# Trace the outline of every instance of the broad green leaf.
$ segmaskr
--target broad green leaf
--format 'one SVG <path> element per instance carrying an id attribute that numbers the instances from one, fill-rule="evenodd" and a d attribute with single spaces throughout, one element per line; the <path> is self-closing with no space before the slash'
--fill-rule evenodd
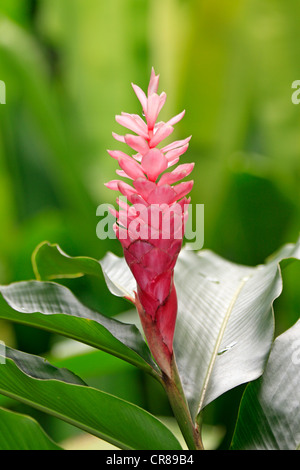
<path id="1" fill-rule="evenodd" d="M 274 332 L 273 303 L 282 291 L 282 280 L 278 262 L 287 256 L 300 258 L 299 242 L 296 246 L 290 245 L 288 251 L 285 247 L 282 253 L 277 256 L 275 260 L 256 267 L 241 266 L 230 262 L 207 250 L 197 253 L 183 250 L 175 274 L 175 282 L 178 287 L 179 311 L 174 347 L 183 384 L 193 416 L 200 412 L 206 405 L 230 389 L 259 377 L 262 373 L 272 344 Z"/>
<path id="2" fill-rule="evenodd" d="M 300 319 L 296 324 L 284 333 L 276 338 L 263 376 L 247 386 L 241 404 L 236 428 L 233 439 L 232 450 L 295 450 L 300 448 L 300 362 Z"/>
<path id="3" fill-rule="evenodd" d="M 153 374 L 156 367 L 152 359 L 148 348 L 139 331 L 135 325 L 126 324 L 104 316 L 97 312 L 90 309 L 81 303 L 72 293 L 69 289 L 53 282 L 27 281 L 14 283 L 6 286 L 0 286 L 0 318 L 5 319 L 39 328 L 72 338 L 107 352 L 125 360 Z"/>
<path id="4" fill-rule="evenodd" d="M 49 363 L 48 361 L 43 358 L 19 351 L 5 346 L 0 352 L 0 357 L 4 358 L 2 365 L 6 364 L 7 359 L 13 360 L 17 367 L 27 375 L 40 380 L 48 379 L 50 375 L 54 379 L 59 380 L 63 380 L 64 382 L 81 385 L 86 385 L 77 375 L 65 368 L 58 368 Z"/>
<path id="5" fill-rule="evenodd" d="M 62 450 L 59 446 L 54 443 L 46 434 L 38 423 L 31 417 L 2 408 L 0 408 L 0 450 Z"/>
<path id="6" fill-rule="evenodd" d="M 272 344 L 274 331 L 273 310 L 273 301 L 281 294 L 282 282 L 279 265 L 281 261 L 300 257 L 300 241 L 295 245 L 290 244 L 283 247 L 262 265 L 255 267 L 242 266 L 230 262 L 207 250 L 203 250 L 198 253 L 185 249 L 180 254 L 175 270 L 175 281 L 178 294 L 179 308 L 174 341 L 174 347 L 181 377 L 193 416 L 214 399 L 231 388 L 255 379 L 261 375 Z M 109 253 L 100 262 L 109 289 L 114 295 L 132 298 L 136 283 L 124 259 Z M 43 256 L 51 254 L 56 263 L 56 267 L 49 268 L 48 274 L 62 272 L 66 260 L 70 265 L 74 259 L 74 272 L 78 258 L 70 258 L 55 246 L 44 246 L 44 252 L 40 252 L 39 260 L 42 265 Z M 89 274 L 87 266 L 85 272 Z"/>
<path id="7" fill-rule="evenodd" d="M 119 267 L 118 260 L 120 259 L 111 253 L 109 258 L 105 257 L 100 261 L 87 257 L 72 257 L 68 255 L 56 244 L 51 244 L 48 242 L 42 242 L 35 250 L 32 256 L 32 262 L 34 271 L 38 280 L 49 280 L 63 278 L 73 278 L 80 277 L 84 275 L 92 275 L 98 277 L 104 278 L 112 293 L 117 296 L 121 297 L 134 298 L 134 292 L 136 283 L 125 261 Z M 111 262 L 111 258 L 115 258 L 115 263 Z M 113 278 L 113 282 L 109 281 Z"/>
<path id="8" fill-rule="evenodd" d="M 134 370 L 131 365 L 124 361 L 120 360 L 111 354 L 107 354 L 99 350 L 92 349 L 87 351 L 73 353 L 69 355 L 58 357 L 55 353 L 50 355 L 50 359 L 47 355 L 49 361 L 57 367 L 64 367 L 76 373 L 81 377 L 100 377 L 107 374 L 112 374 L 116 375 Z"/>
<path id="9" fill-rule="evenodd" d="M 56 244 L 51 244 L 48 242 L 42 242 L 35 250 L 32 256 L 32 263 L 35 275 L 38 280 L 50 280 L 62 278 L 75 278 L 80 277 L 86 274 L 103 277 L 103 275 L 100 264 L 97 260 L 87 257 L 71 257 L 62 251 L 62 249 Z"/>
<path id="10" fill-rule="evenodd" d="M 174 435 L 155 417 L 137 406 L 111 395 L 91 387 L 64 381 L 61 374 L 56 367 L 43 369 L 41 360 L 39 369 L 36 368 L 36 358 L 31 356 L 26 353 L 25 358 L 26 367 L 23 367 L 23 353 L 7 349 L 5 363 L 0 366 L 0 393 L 45 412 L 65 421 L 122 449 L 179 450 L 181 447 Z M 41 379 L 36 377 L 41 374 Z"/>
<path id="11" fill-rule="evenodd" d="M 181 251 L 175 269 L 175 283 L 178 295 L 179 306 L 174 341 L 174 348 L 183 386 L 194 418 L 206 405 L 231 388 L 255 379 L 262 374 L 273 340 L 274 329 L 273 302 L 282 292 L 282 280 L 279 264 L 283 259 L 294 258 L 300 259 L 300 239 L 297 244 L 286 245 L 263 265 L 249 267 L 236 264 L 226 260 L 208 250 L 203 250 L 197 253 L 186 249 Z M 122 272 L 129 273 L 124 260 L 108 253 L 101 264 L 110 280 L 109 289 L 113 283 L 119 288 L 120 279 L 123 279 Z M 131 282 L 121 286 L 131 296 Z"/>

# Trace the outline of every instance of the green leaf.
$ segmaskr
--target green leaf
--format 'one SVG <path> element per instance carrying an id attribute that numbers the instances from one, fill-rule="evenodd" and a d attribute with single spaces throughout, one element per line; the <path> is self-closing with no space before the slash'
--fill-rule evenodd
<path id="1" fill-rule="evenodd" d="M 62 450 L 59 446 L 54 443 L 46 434 L 37 422 L 32 418 L 28 416 L 10 411 L 0 407 L 0 450 Z"/>
<path id="2" fill-rule="evenodd" d="M 193 418 L 209 403 L 231 388 L 258 378 L 263 372 L 273 340 L 274 331 L 273 302 L 282 292 L 282 280 L 279 264 L 283 259 L 294 258 L 300 259 L 300 239 L 297 244 L 286 245 L 263 265 L 252 267 L 238 265 L 224 259 L 208 250 L 203 250 L 197 253 L 186 249 L 181 250 L 175 269 L 175 281 L 179 305 L 174 341 L 174 349 L 183 386 Z M 101 264 L 110 280 L 108 286 L 112 292 L 125 290 L 127 295 L 131 295 L 132 283 L 123 284 L 120 289 L 120 280 L 127 276 L 128 269 L 125 265 L 125 260 L 108 253 Z M 113 283 L 115 289 L 110 288 Z"/>
<path id="3" fill-rule="evenodd" d="M 273 302 L 282 292 L 282 281 L 279 263 L 286 265 L 292 258 L 300 259 L 300 239 L 297 244 L 285 245 L 262 265 L 255 267 L 241 266 L 226 260 L 208 250 L 203 250 L 198 253 L 187 249 L 181 251 L 175 269 L 175 282 L 178 295 L 178 315 L 174 340 L 174 348 L 181 378 L 193 417 L 197 415 L 206 405 L 225 392 L 236 386 L 258 378 L 263 372 L 273 340 L 274 331 Z M 100 262 L 109 289 L 114 295 L 132 298 L 136 283 L 124 259 L 118 257 L 110 252 Z M 48 257 L 51 250 L 56 262 L 56 268 L 48 271 L 49 276 L 54 272 L 62 274 L 66 255 L 55 246 L 43 248 Z M 74 262 L 74 272 L 77 260 L 68 257 L 68 263 Z M 42 262 L 43 253 L 39 257 L 40 264 L 47 264 Z M 85 273 L 90 273 L 86 267 Z"/>
<path id="4" fill-rule="evenodd" d="M 300 401 L 300 319 L 296 324 L 280 336 L 276 338 L 264 373 L 261 378 L 247 386 L 241 404 L 236 428 L 233 439 L 232 450 L 295 450 L 300 448 L 300 409 L 299 405 Z"/>
<path id="5" fill-rule="evenodd" d="M 0 393 L 61 419 L 122 449 L 178 450 L 182 448 L 172 433 L 155 417 L 137 406 L 94 388 L 63 381 L 63 376 L 57 368 L 42 368 L 43 361 L 41 361 L 39 370 L 36 369 L 36 358 L 26 354 L 25 361 L 26 367 L 21 366 L 24 362 L 23 352 L 7 349 L 6 357 L 4 354 L 5 363 L 0 366 Z M 37 374 L 41 374 L 42 378 L 36 379 Z"/>
<path id="6" fill-rule="evenodd" d="M 57 367 L 65 367 L 69 370 L 73 371 L 81 377 L 87 377 L 86 381 L 91 377 L 100 377 L 107 374 L 112 375 L 112 374 L 117 376 L 120 374 L 129 373 L 134 370 L 131 365 L 124 361 L 120 360 L 114 356 L 103 352 L 99 350 L 92 349 L 81 352 L 74 352 L 69 355 L 57 356 L 55 353 L 50 355 L 50 359 L 47 355 L 49 361 Z"/>
<path id="7" fill-rule="evenodd" d="M 152 374 L 156 367 L 151 357 L 149 349 L 136 326 L 123 323 L 106 317 L 82 304 L 72 293 L 69 289 L 53 282 L 26 281 L 11 284 L 7 286 L 0 286 L 0 318 L 36 327 L 77 340 L 114 355 L 131 363 Z"/>
<path id="8" fill-rule="evenodd" d="M 62 249 L 56 244 L 51 244 L 48 242 L 43 242 L 34 250 L 32 257 L 32 263 L 34 272 L 38 280 L 50 280 L 62 278 L 75 278 L 80 277 L 86 274 L 96 276 L 103 278 L 102 270 L 99 262 L 96 260 L 89 257 L 71 257 L 62 251 Z"/>
<path id="9" fill-rule="evenodd" d="M 107 284 L 114 295 L 121 297 L 134 298 L 134 291 L 136 287 L 136 283 L 125 261 L 121 264 L 120 269 L 118 262 L 119 258 L 111 253 L 109 257 L 106 257 L 99 261 L 89 257 L 72 257 L 68 255 L 56 244 L 51 244 L 48 242 L 42 242 L 35 250 L 32 256 L 32 261 L 33 269 L 38 280 L 50 280 L 64 278 L 76 278 L 85 275 L 91 275 L 102 278 L 104 277 Z M 115 263 L 111 262 L 111 258 L 115 260 Z M 109 281 L 113 277 L 113 282 Z"/>
<path id="10" fill-rule="evenodd" d="M 282 292 L 282 279 L 278 262 L 285 257 L 300 257 L 300 243 L 282 250 L 273 261 L 254 267 L 241 266 L 230 262 L 207 250 L 197 253 L 183 250 L 175 274 L 175 282 L 178 287 L 179 312 L 174 345 L 179 369 L 193 416 L 200 412 L 206 405 L 227 391 L 241 384 L 258 378 L 263 372 L 273 340 L 274 328 L 273 302 Z"/>
<path id="11" fill-rule="evenodd" d="M 4 350 L 0 352 L 0 357 L 2 356 L 4 359 L 3 364 L 6 364 L 7 359 L 11 359 L 22 372 L 30 377 L 35 378 L 41 380 L 48 379 L 50 375 L 52 378 L 57 380 L 61 380 L 65 382 L 80 385 L 86 385 L 80 378 L 72 372 L 65 368 L 58 368 L 49 363 L 48 361 L 38 356 L 36 356 L 13 349 L 5 346 Z"/>

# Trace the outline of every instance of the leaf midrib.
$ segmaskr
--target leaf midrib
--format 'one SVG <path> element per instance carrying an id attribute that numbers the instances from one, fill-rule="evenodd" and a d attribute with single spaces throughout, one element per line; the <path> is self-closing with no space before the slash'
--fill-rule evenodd
<path id="1" fill-rule="evenodd" d="M 120 447 L 124 450 L 134 450 L 133 448 L 104 434 L 89 426 L 85 425 L 79 421 L 68 417 L 68 416 L 61 413 L 57 412 L 52 409 L 40 404 L 38 404 L 34 401 L 25 398 L 21 396 L 16 393 L 7 392 L 6 390 L 0 389 L 0 393 L 10 398 L 15 399 L 20 402 L 30 406 L 41 411 L 51 415 L 83 430 L 84 431 L 94 435 L 117 447 Z"/>
<path id="2" fill-rule="evenodd" d="M 207 370 L 203 384 L 201 392 L 200 397 L 198 408 L 197 415 L 201 412 L 203 405 L 208 385 L 214 366 L 216 359 L 226 328 L 233 309 L 240 294 L 245 284 L 252 276 L 244 277 L 236 290 L 234 295 L 229 305 L 223 320 L 222 323 L 221 328 L 217 336 L 215 345 Z"/>

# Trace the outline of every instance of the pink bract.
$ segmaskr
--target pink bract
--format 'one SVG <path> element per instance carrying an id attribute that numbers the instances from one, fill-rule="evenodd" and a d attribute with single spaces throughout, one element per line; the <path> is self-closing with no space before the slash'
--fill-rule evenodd
<path id="1" fill-rule="evenodd" d="M 178 162 L 180 157 L 186 152 L 191 137 L 165 145 L 160 145 L 163 140 L 172 134 L 175 124 L 181 120 L 185 113 L 184 111 L 166 122 L 157 122 L 159 114 L 166 101 L 166 93 L 158 94 L 159 77 L 152 68 L 147 95 L 136 85 L 132 84 L 135 93 L 141 104 L 145 120 L 137 114 L 122 113 L 115 118 L 117 122 L 134 133 L 123 136 L 113 133 L 115 139 L 128 145 L 135 153 L 131 156 L 118 150 L 108 152 L 112 158 L 117 159 L 120 167 L 116 174 L 128 179 L 128 183 L 121 180 L 113 180 L 106 184 L 108 188 L 119 191 L 127 200 L 119 200 L 119 211 L 115 211 L 116 223 L 114 227 L 116 234 L 122 245 L 126 261 L 137 282 L 136 304 L 150 349 L 160 368 L 168 375 L 173 351 L 173 340 L 177 311 L 177 297 L 174 282 L 174 268 L 182 245 L 189 201 L 186 197 L 193 187 L 193 181 L 177 183 L 192 172 L 195 163 L 185 163 L 170 171 L 166 171 Z"/>

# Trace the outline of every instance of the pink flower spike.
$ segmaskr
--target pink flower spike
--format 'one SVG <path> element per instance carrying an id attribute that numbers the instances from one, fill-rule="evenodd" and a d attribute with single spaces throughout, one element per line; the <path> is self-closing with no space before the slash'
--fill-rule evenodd
<path id="1" fill-rule="evenodd" d="M 170 125 L 171 126 L 172 126 L 177 123 L 183 118 L 185 114 L 185 110 L 183 111 L 169 120 L 166 124 Z"/>
<path id="2" fill-rule="evenodd" d="M 155 75 L 155 72 L 153 67 L 152 67 L 148 89 L 148 98 L 151 94 L 156 93 L 157 93 L 159 82 L 159 75 Z"/>
<path id="3" fill-rule="evenodd" d="M 133 187 L 126 183 L 122 181 L 119 181 L 118 184 L 118 188 L 121 193 L 128 198 L 129 202 L 130 200 L 132 195 L 137 193 L 137 192 Z"/>
<path id="4" fill-rule="evenodd" d="M 107 150 L 107 151 L 111 157 L 117 160 L 119 160 L 119 158 L 124 158 L 130 160 L 131 160 L 131 157 L 125 153 L 121 151 L 115 150 Z"/>
<path id="5" fill-rule="evenodd" d="M 146 115 L 147 109 L 147 98 L 145 94 L 142 89 L 138 86 L 134 84 L 132 84 L 133 89 L 142 106 L 144 112 Z"/>
<path id="6" fill-rule="evenodd" d="M 179 140 L 172 143 L 166 146 L 161 149 L 163 152 L 167 152 L 171 150 L 173 150 L 179 147 L 181 147 L 187 144 L 188 144 L 191 139 L 192 136 L 189 136 L 189 137 L 183 140 Z"/>
<path id="7" fill-rule="evenodd" d="M 188 194 L 192 189 L 194 182 L 192 179 L 191 181 L 185 182 L 183 182 L 173 187 L 176 193 L 176 198 L 177 200 L 180 199 Z"/>
<path id="8" fill-rule="evenodd" d="M 147 200 L 149 204 L 172 204 L 176 201 L 177 197 L 176 191 L 170 186 L 168 185 L 158 187 L 158 185 L 155 190 L 152 191 L 149 195 Z"/>
<path id="9" fill-rule="evenodd" d="M 149 181 L 145 179 L 138 179 L 133 183 L 135 188 L 136 189 L 138 194 L 140 194 L 145 201 L 147 201 L 147 199 L 150 193 L 154 190 L 155 190 L 156 186 L 154 182 Z"/>
<path id="10" fill-rule="evenodd" d="M 146 115 L 148 128 L 151 132 L 153 129 L 159 113 L 160 101 L 160 97 L 156 94 L 151 94 L 148 99 L 147 106 L 147 111 Z"/>
<path id="11" fill-rule="evenodd" d="M 118 186 L 121 181 L 122 180 L 113 180 L 109 181 L 110 182 L 104 184 L 108 189 L 115 190 L 119 191 L 119 186 Z"/>
<path id="12" fill-rule="evenodd" d="M 159 186 L 166 184 L 173 184 L 179 181 L 189 175 L 192 171 L 194 167 L 194 163 L 189 163 L 180 165 L 174 170 L 172 172 L 163 174 L 158 183 L 158 187 Z"/>
<path id="13" fill-rule="evenodd" d="M 149 180 L 154 182 L 163 171 L 167 169 L 168 165 L 168 162 L 164 154 L 158 149 L 153 148 L 149 150 L 147 154 L 143 156 L 142 160 L 141 165 L 144 171 L 147 175 Z"/>
<path id="14" fill-rule="evenodd" d="M 142 155 L 138 153 L 134 155 L 133 154 L 132 158 L 139 162 L 141 162 L 142 158 Z"/>
<path id="15" fill-rule="evenodd" d="M 166 101 L 166 97 L 167 97 L 166 93 L 163 92 L 159 97 L 159 105 L 158 114 L 159 114 L 164 105 Z"/>
<path id="16" fill-rule="evenodd" d="M 132 178 L 125 173 L 125 171 L 117 169 L 116 172 L 117 175 L 121 177 L 126 178 L 133 180 L 133 178 Z"/>
<path id="17" fill-rule="evenodd" d="M 112 136 L 118 141 L 124 143 L 125 143 L 125 139 L 124 136 L 120 135 L 116 133 L 112 132 Z"/>
<path id="18" fill-rule="evenodd" d="M 117 220 L 119 216 L 119 212 L 115 209 L 111 207 L 108 207 L 109 212 L 110 212 Z"/>
<path id="19" fill-rule="evenodd" d="M 158 129 L 151 140 L 150 139 L 149 146 L 152 148 L 157 146 L 162 140 L 166 138 L 172 133 L 174 129 L 173 127 L 166 124 L 165 125 Z"/>
<path id="20" fill-rule="evenodd" d="M 181 112 L 166 122 L 157 122 L 158 116 L 166 100 L 166 93 L 158 94 L 159 77 L 152 68 L 147 94 L 137 85 L 132 84 L 133 89 L 143 108 L 145 120 L 136 114 L 122 113 L 116 117 L 116 121 L 134 133 L 123 136 L 113 133 L 113 136 L 117 141 L 128 144 L 136 153 L 130 156 L 120 150 L 108 150 L 109 156 L 118 160 L 120 167 L 116 174 L 132 180 L 132 186 L 120 180 L 113 180 L 105 185 L 112 190 L 119 190 L 126 199 L 118 198 L 119 210 L 112 212 L 117 219 L 114 229 L 123 249 L 125 259 L 137 283 L 135 298 L 131 299 L 136 305 L 148 344 L 152 354 L 161 370 L 170 377 L 172 373 L 173 341 L 177 311 L 177 299 L 174 281 L 174 268 L 182 245 L 186 221 L 188 216 L 187 206 L 191 200 L 186 197 L 193 187 L 193 181 L 179 182 L 193 171 L 194 163 L 181 164 L 173 171 L 165 172 L 166 169 L 178 162 L 180 157 L 188 148 L 191 137 L 171 143 L 158 149 L 158 145 L 174 131 L 173 126 L 181 120 L 186 111 Z"/>
<path id="21" fill-rule="evenodd" d="M 148 144 L 145 139 L 144 139 L 140 136 L 135 136 L 130 134 L 126 134 L 125 137 L 125 142 L 132 148 L 139 153 L 143 155 L 144 155 L 149 151 L 149 147 Z"/>
<path id="22" fill-rule="evenodd" d="M 139 135 L 147 139 L 148 137 L 147 127 L 145 123 L 145 128 L 142 127 L 133 116 L 129 115 L 117 115 L 116 117 L 116 121 L 121 125 L 125 127 Z"/>
<path id="23" fill-rule="evenodd" d="M 125 200 L 123 199 L 125 198 L 119 198 L 119 196 L 116 200 L 117 203 L 120 209 L 127 210 L 133 206 L 129 206 Z"/>
<path id="24" fill-rule="evenodd" d="M 189 144 L 187 144 L 182 147 L 172 150 L 166 153 L 166 155 L 165 155 L 168 162 L 171 162 L 178 158 L 186 152 L 188 148 Z"/>
<path id="25" fill-rule="evenodd" d="M 144 172 L 143 171 L 140 165 L 135 161 L 133 159 L 129 160 L 122 158 L 119 159 L 119 164 L 122 169 L 128 176 L 134 180 L 138 178 L 145 178 Z"/>
<path id="26" fill-rule="evenodd" d="M 178 157 L 177 156 L 174 160 L 170 161 L 168 161 L 168 168 L 172 167 L 173 166 L 179 162 L 180 158 Z"/>
<path id="27" fill-rule="evenodd" d="M 122 112 L 121 115 L 124 116 L 130 116 L 134 118 L 136 122 L 141 128 L 144 131 L 148 134 L 148 130 L 146 122 L 142 119 L 142 117 L 137 114 L 130 114 Z"/>

